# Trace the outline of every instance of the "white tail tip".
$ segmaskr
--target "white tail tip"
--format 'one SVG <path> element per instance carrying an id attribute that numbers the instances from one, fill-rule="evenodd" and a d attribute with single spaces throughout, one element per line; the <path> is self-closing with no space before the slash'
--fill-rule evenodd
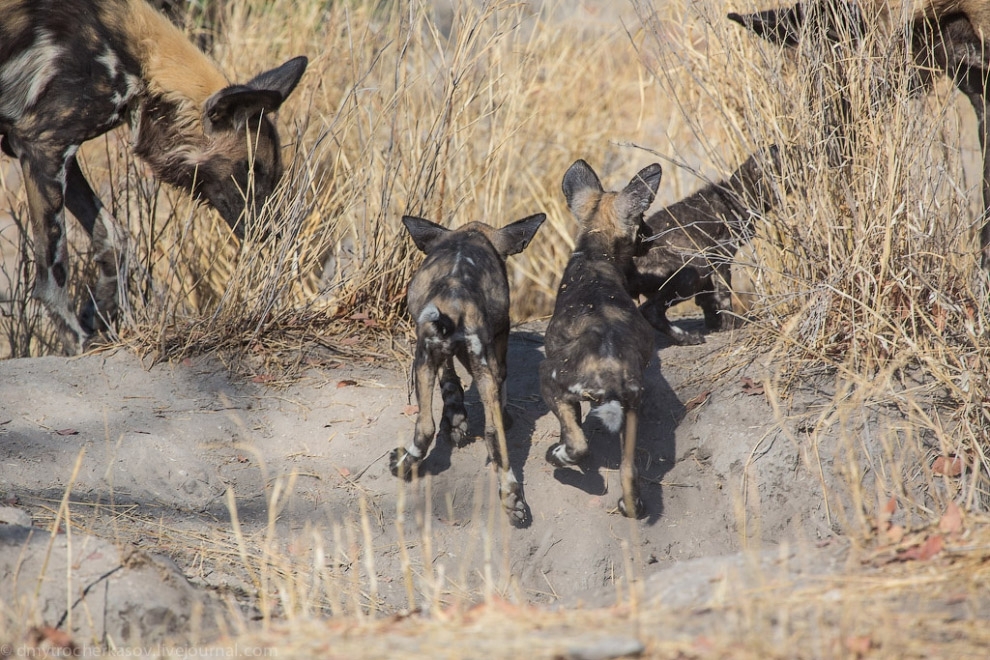
<path id="1" fill-rule="evenodd" d="M 598 417 L 609 431 L 614 433 L 618 431 L 621 427 L 623 419 L 623 410 L 621 405 L 616 399 L 605 403 L 592 409 L 592 413 Z"/>

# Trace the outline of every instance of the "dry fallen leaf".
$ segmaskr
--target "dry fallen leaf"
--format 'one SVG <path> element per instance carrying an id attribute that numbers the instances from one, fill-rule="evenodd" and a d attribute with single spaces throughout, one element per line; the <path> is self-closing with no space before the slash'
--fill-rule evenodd
<path id="1" fill-rule="evenodd" d="M 892 495 L 878 513 L 877 526 L 877 530 L 880 532 L 885 533 L 890 530 L 892 517 L 896 510 L 896 498 Z"/>
<path id="2" fill-rule="evenodd" d="M 689 412 L 695 408 L 698 407 L 707 402 L 711 394 L 711 390 L 705 391 L 699 394 L 685 403 L 685 412 Z"/>
<path id="3" fill-rule="evenodd" d="M 413 416 L 417 415 L 419 411 L 419 407 L 415 405 L 406 405 L 403 410 L 403 414 L 407 416 Z"/>
<path id="4" fill-rule="evenodd" d="M 932 469 L 933 473 L 950 477 L 957 477 L 961 475 L 963 471 L 963 463 L 961 457 L 957 456 L 938 456 L 932 464 Z"/>
<path id="5" fill-rule="evenodd" d="M 909 561 L 913 560 L 922 561 L 926 561 L 931 559 L 940 553 L 944 547 L 944 537 L 940 534 L 933 534 L 927 538 L 921 543 L 898 553 L 897 559 L 901 561 Z"/>
<path id="6" fill-rule="evenodd" d="M 353 380 L 346 379 L 338 382 L 336 386 L 338 388 L 342 388 L 346 387 L 357 386 L 357 381 Z"/>
<path id="7" fill-rule="evenodd" d="M 77 650 L 76 646 L 70 635 L 64 631 L 48 626 L 34 627 L 29 631 L 28 638 L 30 645 L 37 647 L 44 647 L 52 650 L 58 649 L 65 651 L 71 651 L 70 655 L 75 655 Z M 22 649 L 26 652 L 28 649 Z"/>
<path id="8" fill-rule="evenodd" d="M 76 435 L 79 433 L 78 430 L 70 428 L 62 429 L 54 431 L 57 435 L 64 436 Z"/>
<path id="9" fill-rule="evenodd" d="M 845 645 L 846 649 L 857 657 L 861 657 L 867 654 L 873 646 L 871 637 L 868 635 L 863 635 L 861 636 L 851 636 L 845 639 Z"/>
<path id="10" fill-rule="evenodd" d="M 963 524 L 962 517 L 962 513 L 960 507 L 954 502 L 950 501 L 947 506 L 945 512 L 939 522 L 939 530 L 944 534 L 956 534 L 962 531 Z"/>

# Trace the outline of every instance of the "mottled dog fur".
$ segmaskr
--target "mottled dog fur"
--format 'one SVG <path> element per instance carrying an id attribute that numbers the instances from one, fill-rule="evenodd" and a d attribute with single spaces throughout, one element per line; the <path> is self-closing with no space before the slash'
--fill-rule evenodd
<path id="1" fill-rule="evenodd" d="M 506 441 L 505 388 L 510 298 L 504 258 L 526 248 L 545 219 L 545 214 L 536 214 L 497 230 L 482 222 L 473 222 L 455 230 L 448 230 L 428 220 L 407 216 L 402 219 L 416 246 L 428 256 L 410 281 L 407 297 L 409 311 L 416 324 L 417 336 L 413 368 L 416 396 L 419 410 L 412 442 L 406 447 L 399 447 L 390 454 L 390 467 L 393 474 L 407 479 L 415 472 L 429 449 L 436 429 L 432 409 L 433 392 L 439 370 L 443 409 L 438 438 L 460 447 L 467 436 L 467 415 L 463 400 L 463 389 L 453 362 L 455 355 L 474 378 L 483 406 L 485 417 L 485 438 L 490 458 L 498 472 L 501 503 L 514 524 L 522 524 L 527 520 L 528 512 L 520 483 L 511 470 Z"/>
<path id="2" fill-rule="evenodd" d="M 990 3 L 985 0 L 916 0 L 902 7 L 902 3 L 880 3 L 876 0 L 865 1 L 866 12 L 860 5 L 839 0 L 829 0 L 818 3 L 799 3 L 792 6 L 749 14 L 730 13 L 727 17 L 775 44 L 795 46 L 810 35 L 820 40 L 822 48 L 841 39 L 861 39 L 878 16 L 888 28 L 899 29 L 894 20 L 909 19 L 907 29 L 909 54 L 916 66 L 912 71 L 914 93 L 924 93 L 931 89 L 937 71 L 942 71 L 969 100 L 976 114 L 983 161 L 983 223 L 980 235 L 981 265 L 985 275 L 990 276 L 990 149 L 990 126 L 987 121 L 988 108 L 986 88 L 990 73 Z M 838 118 L 847 117 L 848 98 L 842 97 L 827 104 L 839 107 Z M 880 13 L 869 11 L 875 4 L 887 4 Z M 841 133 L 843 126 L 827 126 L 826 130 Z"/>
<path id="3" fill-rule="evenodd" d="M 667 310 L 672 304 L 695 297 L 697 304 L 703 309 L 707 328 L 715 330 L 734 327 L 736 319 L 731 313 L 731 265 L 740 240 L 752 234 L 752 216 L 770 210 L 775 199 L 773 172 L 780 172 L 778 149 L 774 146 L 751 156 L 727 179 L 704 187 L 692 195 L 649 216 L 645 221 L 649 238 L 646 243 L 649 251 L 634 259 L 635 270 L 629 277 L 629 289 L 634 298 L 641 295 L 648 298 L 639 308 L 650 324 L 679 344 L 696 344 L 704 341 L 700 334 L 686 331 L 672 325 L 666 317 Z"/>
<path id="4" fill-rule="evenodd" d="M 273 190 L 282 173 L 278 135 L 270 116 L 293 90 L 306 68 L 306 58 L 298 57 L 241 85 L 231 85 L 218 69 L 167 20 L 144 0 L 0 0 L 0 148 L 20 162 L 27 194 L 35 252 L 36 272 L 33 295 L 42 301 L 61 334 L 65 353 L 77 354 L 117 311 L 125 242 L 124 233 L 93 192 L 75 159 L 79 145 L 129 121 L 135 151 L 162 180 L 187 190 L 216 208 L 238 236 L 243 236 L 242 214 L 246 207 L 260 207 Z M 68 208 L 92 239 L 100 277 L 79 318 L 72 311 L 67 289 L 68 269 L 64 209 Z"/>
<path id="5" fill-rule="evenodd" d="M 576 247 L 564 271 L 552 317 L 545 335 L 546 358 L 540 365 L 541 396 L 561 423 L 561 440 L 549 448 L 545 457 L 554 467 L 576 465 L 590 450 L 581 426 L 581 401 L 591 401 L 592 410 L 611 432 L 620 434 L 622 445 L 620 476 L 623 490 L 618 509 L 628 517 L 640 517 L 645 512 L 639 493 L 635 460 L 638 412 L 644 384 L 644 370 L 653 354 L 653 332 L 627 291 L 627 276 L 643 230 L 643 215 L 653 201 L 661 178 L 661 166 L 654 164 L 644 169 L 620 192 L 605 192 L 596 174 L 584 160 L 578 160 L 566 171 L 562 186 L 565 198 L 580 227 Z"/>

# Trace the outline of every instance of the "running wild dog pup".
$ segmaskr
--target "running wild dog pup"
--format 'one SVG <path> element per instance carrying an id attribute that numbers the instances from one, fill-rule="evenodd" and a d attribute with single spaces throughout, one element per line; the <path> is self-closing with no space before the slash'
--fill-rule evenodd
<path id="1" fill-rule="evenodd" d="M 509 290 L 504 259 L 525 249 L 545 219 L 545 214 L 536 214 L 497 230 L 482 222 L 473 222 L 455 230 L 448 230 L 428 220 L 406 216 L 403 221 L 417 247 L 428 256 L 408 286 L 408 309 L 417 326 L 417 339 L 413 367 L 413 377 L 419 410 L 412 443 L 392 450 L 389 465 L 393 474 L 408 479 L 423 460 L 432 442 L 435 430 L 432 408 L 434 386 L 439 369 L 443 408 L 438 438 L 460 447 L 467 437 L 467 415 L 463 400 L 463 389 L 452 360 L 457 357 L 474 379 L 483 405 L 485 418 L 485 438 L 489 455 L 499 477 L 499 493 L 503 507 L 514 524 L 523 524 L 529 516 L 521 486 L 511 470 L 506 440 L 504 416 L 507 342 L 509 331 Z"/>
<path id="2" fill-rule="evenodd" d="M 640 313 L 627 291 L 627 279 L 643 228 L 643 215 L 653 201 L 661 178 L 661 167 L 656 163 L 642 170 L 620 193 L 604 191 L 596 174 L 584 160 L 578 160 L 566 171 L 562 186 L 567 205 L 578 221 L 580 229 L 576 247 L 564 271 L 553 315 L 545 335 L 546 358 L 540 365 L 541 396 L 561 423 L 561 441 L 548 448 L 546 458 L 554 467 L 574 466 L 588 454 L 588 442 L 581 428 L 581 401 L 591 401 L 592 410 L 610 431 L 619 433 L 622 444 L 620 475 L 623 490 L 618 509 L 628 517 L 641 517 L 645 511 L 639 493 L 635 463 L 638 411 L 644 383 L 644 369 L 653 354 L 653 330 Z"/>
<path id="3" fill-rule="evenodd" d="M 752 233 L 752 216 L 770 211 L 776 198 L 773 186 L 774 174 L 780 172 L 779 150 L 775 145 L 751 156 L 726 180 L 706 186 L 692 195 L 651 215 L 645 220 L 647 235 L 653 238 L 644 242 L 649 251 L 634 259 L 635 271 L 630 275 L 629 290 L 634 299 L 642 294 L 649 299 L 640 307 L 641 314 L 657 329 L 678 344 L 697 344 L 705 341 L 700 334 L 683 330 L 671 324 L 665 315 L 670 306 L 693 296 L 704 312 L 706 327 L 715 330 L 734 327 L 736 319 L 731 313 L 731 265 L 740 240 Z"/>
<path id="4" fill-rule="evenodd" d="M 270 117 L 295 88 L 307 65 L 306 57 L 297 57 L 242 84 L 231 85 L 216 66 L 144 0 L 0 0 L 0 148 L 21 163 L 31 221 L 36 271 L 33 295 L 41 300 L 60 332 L 66 354 L 84 351 L 91 337 L 116 315 L 118 307 L 118 278 L 124 271 L 125 234 L 87 183 L 75 158 L 79 145 L 129 121 L 135 151 L 162 180 L 184 189 L 217 209 L 239 238 L 244 234 L 243 212 L 263 205 L 283 174 L 278 135 Z M 64 208 L 68 208 L 92 238 L 99 279 L 79 318 L 72 311 L 67 289 L 69 271 Z"/>

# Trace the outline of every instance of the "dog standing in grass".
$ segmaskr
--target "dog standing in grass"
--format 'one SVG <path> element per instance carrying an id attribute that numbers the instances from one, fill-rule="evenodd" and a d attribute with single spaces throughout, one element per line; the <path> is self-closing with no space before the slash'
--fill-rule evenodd
<path id="1" fill-rule="evenodd" d="M 294 58 L 241 84 L 231 84 L 218 68 L 162 15 L 144 0 L 0 0 L 0 152 L 20 160 L 34 244 L 35 277 L 32 295 L 43 303 L 61 336 L 65 354 L 79 354 L 116 317 L 124 287 L 127 236 L 87 182 L 76 157 L 80 145 L 129 122 L 134 150 L 158 177 L 215 207 L 240 238 L 255 209 L 260 210 L 279 182 L 283 171 L 278 133 L 271 118 L 298 83 L 309 61 L 304 57 Z M 68 288 L 70 275 L 65 210 L 75 216 L 92 240 L 99 277 L 79 315 L 73 311 Z"/>
<path id="2" fill-rule="evenodd" d="M 591 401 L 592 409 L 609 431 L 620 434 L 622 449 L 620 472 L 623 493 L 617 507 L 626 517 L 641 517 L 645 512 L 639 493 L 635 463 L 638 411 L 644 383 L 644 370 L 653 354 L 653 330 L 640 313 L 627 290 L 627 277 L 644 231 L 643 216 L 654 200 L 663 170 L 656 163 L 640 171 L 621 192 L 606 192 L 592 168 L 583 160 L 578 160 L 566 171 L 562 186 L 567 204 L 580 226 L 576 247 L 564 271 L 553 315 L 545 335 L 546 358 L 539 368 L 542 397 L 561 424 L 561 441 L 550 447 L 545 458 L 556 467 L 574 466 L 588 454 L 588 442 L 581 428 L 581 401 Z"/>
<path id="3" fill-rule="evenodd" d="M 482 222 L 473 222 L 455 230 L 449 230 L 425 219 L 405 216 L 403 221 L 416 246 L 428 256 L 409 284 L 407 298 L 409 311 L 416 323 L 417 337 L 413 367 L 413 376 L 419 409 L 413 440 L 407 447 L 396 448 L 389 457 L 392 474 L 409 479 L 428 452 L 435 430 L 432 405 L 434 385 L 439 370 L 443 409 L 438 438 L 461 447 L 467 436 L 467 415 L 463 400 L 463 389 L 453 363 L 455 355 L 469 372 L 476 383 L 485 414 L 485 438 L 490 458 L 498 472 L 500 500 L 511 521 L 516 525 L 526 522 L 528 512 L 521 486 L 511 469 L 506 441 L 504 412 L 507 346 L 509 330 L 509 289 L 504 258 L 525 249 L 545 219 L 545 214 L 536 214 L 497 230 Z"/>
<path id="4" fill-rule="evenodd" d="M 773 177 L 781 171 L 779 148 L 773 145 L 751 156 L 726 180 L 708 185 L 690 196 L 651 215 L 646 219 L 648 252 L 634 259 L 635 271 L 630 278 L 630 293 L 635 298 L 642 295 L 649 299 L 640 307 L 641 314 L 658 330 L 678 344 L 687 345 L 704 343 L 701 334 L 685 331 L 671 324 L 665 314 L 670 306 L 693 296 L 704 313 L 706 327 L 712 331 L 736 326 L 736 318 L 731 313 L 731 266 L 739 241 L 753 232 L 753 216 L 768 212 L 777 200 Z"/>

